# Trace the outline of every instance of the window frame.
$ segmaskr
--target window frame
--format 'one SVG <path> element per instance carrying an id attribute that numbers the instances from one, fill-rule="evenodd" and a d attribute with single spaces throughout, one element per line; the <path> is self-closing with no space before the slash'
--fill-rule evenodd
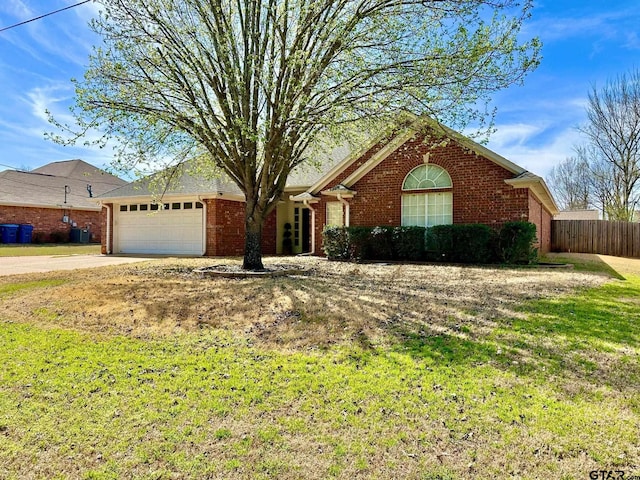
<path id="1" fill-rule="evenodd" d="M 345 224 L 344 212 L 344 208 L 342 202 L 338 201 L 327 201 L 325 207 L 325 226 L 343 227 Z M 330 208 L 334 208 L 334 206 L 336 211 L 331 216 L 337 215 L 337 211 L 339 206 L 340 216 L 340 223 L 330 223 Z"/>
<path id="2" fill-rule="evenodd" d="M 453 183 L 449 172 L 439 165 L 427 163 L 417 166 L 408 172 L 402 183 L 401 198 L 401 226 L 420 226 L 429 227 L 437 225 L 453 224 L 453 207 L 454 203 L 453 192 Z M 446 174 L 444 184 L 438 185 L 436 181 Z M 433 179 L 429 169 L 438 169 L 437 175 Z M 406 185 L 409 179 L 418 183 L 416 187 Z M 414 174 L 421 169 L 426 169 L 426 173 Z M 431 185 L 424 186 L 423 182 L 431 182 Z M 424 177 L 421 181 L 420 176 Z"/>
<path id="3" fill-rule="evenodd" d="M 435 164 L 428 163 L 420 165 L 410 170 L 405 176 L 402 183 L 402 191 L 418 191 L 440 189 L 450 189 L 454 186 L 450 175 L 447 170 L 440 166 Z M 429 172 L 423 180 L 418 180 L 418 176 L 413 173 L 421 169 L 425 169 L 428 173 L 430 169 L 435 169 L 439 170 L 439 174 L 433 179 L 429 178 Z M 435 185 L 432 186 L 426 186 L 408 187 L 406 186 L 407 182 L 410 178 L 414 178 L 418 181 L 418 185 L 423 182 L 430 181 Z M 445 179 L 449 180 L 447 185 L 436 185 L 435 180 L 439 179 L 442 175 L 446 175 Z"/>

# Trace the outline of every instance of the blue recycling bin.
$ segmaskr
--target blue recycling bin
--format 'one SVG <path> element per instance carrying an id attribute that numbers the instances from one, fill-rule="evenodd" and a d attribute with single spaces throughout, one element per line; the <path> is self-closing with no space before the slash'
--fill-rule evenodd
<path id="1" fill-rule="evenodd" d="M 23 225 L 19 225 L 17 236 L 17 243 L 24 244 L 30 244 L 32 241 L 32 237 L 33 225 L 25 224 L 21 224 Z"/>
<path id="2" fill-rule="evenodd" d="M 8 244 L 9 243 L 17 243 L 17 236 L 19 225 L 15 224 L 2 224 L 0 227 L 0 240 L 4 243 Z"/>

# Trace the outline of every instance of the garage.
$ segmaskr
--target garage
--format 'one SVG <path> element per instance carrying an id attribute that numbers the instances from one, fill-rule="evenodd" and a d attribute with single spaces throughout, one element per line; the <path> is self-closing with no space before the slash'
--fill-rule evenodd
<path id="1" fill-rule="evenodd" d="M 114 206 L 114 253 L 133 254 L 139 253 L 153 254 L 204 255 L 204 204 L 196 200 L 181 200 L 161 204 L 155 203 L 128 203 Z"/>

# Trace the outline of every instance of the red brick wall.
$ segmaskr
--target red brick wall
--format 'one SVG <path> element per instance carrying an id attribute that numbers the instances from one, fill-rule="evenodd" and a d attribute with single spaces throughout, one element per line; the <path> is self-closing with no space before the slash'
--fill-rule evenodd
<path id="1" fill-rule="evenodd" d="M 515 220 L 527 220 L 529 216 L 529 190 L 515 188 L 504 183 L 505 179 L 514 178 L 514 174 L 490 161 L 464 149 L 454 142 L 435 148 L 429 148 L 420 136 L 419 137 L 408 141 L 351 187 L 357 194 L 350 201 L 350 224 L 354 226 L 401 225 L 401 206 L 402 184 L 409 171 L 424 163 L 424 154 L 429 153 L 429 162 L 443 167 L 451 175 L 453 186 L 453 222 L 457 224 L 468 223 L 483 223 L 497 228 L 505 222 Z M 326 201 L 336 200 L 323 195 L 321 200 L 316 206 L 316 252 L 321 253 L 322 229 L 325 223 Z M 374 151 L 370 151 L 323 189 L 328 189 L 340 183 L 371 156 Z"/>
<path id="2" fill-rule="evenodd" d="M 205 200 L 207 207 L 206 238 L 206 256 L 240 256 L 244 254 L 245 231 L 244 224 L 244 202 L 233 201 L 220 199 L 209 199 Z M 276 244 L 276 212 L 274 211 L 268 217 L 264 224 L 262 239 L 263 254 L 275 254 Z"/>
<path id="3" fill-rule="evenodd" d="M 205 199 L 207 211 L 206 226 L 206 243 L 205 256 L 236 256 L 242 254 L 244 247 L 244 203 L 218 199 Z"/>
<path id="4" fill-rule="evenodd" d="M 531 191 L 529 194 L 529 222 L 536 224 L 536 229 L 538 241 L 537 247 L 540 253 L 546 253 L 550 251 L 551 243 L 551 222 L 552 216 L 544 207 L 540 201 L 535 196 Z"/>
<path id="5" fill-rule="evenodd" d="M 0 206 L 0 224 L 30 224 L 34 227 L 32 235 L 40 236 L 44 236 L 43 241 L 49 241 L 49 236 L 54 232 L 69 232 L 71 228 L 71 224 L 62 222 L 63 215 L 67 214 L 72 222 L 76 223 L 78 228 L 88 228 L 91 233 L 90 241 L 100 242 L 101 238 L 102 225 L 101 214 L 97 211 L 73 210 L 69 209 L 67 210 L 51 208 L 10 206 Z"/>

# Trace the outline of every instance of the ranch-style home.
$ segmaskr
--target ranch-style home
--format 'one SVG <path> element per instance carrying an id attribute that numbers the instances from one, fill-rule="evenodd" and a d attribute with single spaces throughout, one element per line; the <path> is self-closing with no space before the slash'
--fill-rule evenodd
<path id="1" fill-rule="evenodd" d="M 7 170 L 0 172 L 0 224 L 29 224 L 33 226 L 33 238 L 43 241 L 50 241 L 56 236 L 68 236 L 70 231 L 74 227 L 87 230 L 92 241 L 101 242 L 101 209 L 96 200 L 97 196 L 127 183 L 121 179 L 78 159 L 52 162 L 36 169 L 28 171 Z"/>
<path id="2" fill-rule="evenodd" d="M 310 167 L 296 171 L 291 176 L 279 205 L 266 221 L 263 231 L 263 254 L 279 254 L 283 252 L 283 238 L 291 237 L 292 253 L 322 254 L 322 231 L 325 225 L 377 226 L 458 224 L 481 223 L 497 228 L 507 221 L 524 220 L 536 224 L 540 252 L 549 251 L 551 219 L 559 211 L 543 179 L 473 141 L 429 119 L 422 119 L 382 140 L 376 139 L 359 151 L 350 153 L 345 149 L 336 149 L 322 161 L 319 170 Z M 103 207 L 103 253 L 174 254 L 216 256 L 242 255 L 244 246 L 244 198 L 237 186 L 221 177 L 213 180 L 202 179 L 185 169 L 176 184 L 158 197 L 147 179 L 108 192 L 99 198 Z"/>

